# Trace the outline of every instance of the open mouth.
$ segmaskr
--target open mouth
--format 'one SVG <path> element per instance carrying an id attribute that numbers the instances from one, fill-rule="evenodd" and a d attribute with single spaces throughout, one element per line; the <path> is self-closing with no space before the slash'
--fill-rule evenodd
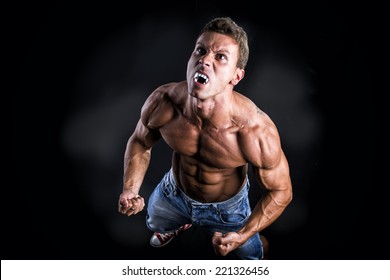
<path id="1" fill-rule="evenodd" d="M 207 84 L 209 80 L 209 78 L 204 74 L 197 72 L 196 72 L 194 76 L 194 81 L 202 84 Z"/>

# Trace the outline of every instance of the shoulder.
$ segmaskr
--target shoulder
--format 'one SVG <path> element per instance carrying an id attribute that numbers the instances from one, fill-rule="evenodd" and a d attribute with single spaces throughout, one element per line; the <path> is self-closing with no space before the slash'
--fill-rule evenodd
<path id="1" fill-rule="evenodd" d="M 267 168 L 271 168 L 275 166 L 279 163 L 282 153 L 279 133 L 275 124 L 269 116 L 263 111 L 252 101 L 248 98 L 242 95 L 239 95 L 240 105 L 240 110 L 239 118 L 240 128 L 238 136 L 243 145 L 243 151 L 249 162 L 258 167 Z"/>
<path id="2" fill-rule="evenodd" d="M 276 128 L 275 124 L 271 119 L 268 114 L 261 110 L 252 100 L 245 96 L 241 94 L 236 92 L 235 95 L 235 108 L 234 117 L 238 123 L 240 123 L 243 128 L 251 130 L 256 129 L 269 129 Z"/>
<path id="3" fill-rule="evenodd" d="M 175 82 L 171 82 L 173 83 L 169 83 L 161 85 L 154 90 L 148 97 L 143 107 L 145 109 L 149 109 L 149 107 L 157 106 L 158 105 L 160 101 L 171 99 L 174 97 L 175 93 L 177 90 L 182 84 L 182 82 L 179 83 Z"/>
<path id="4" fill-rule="evenodd" d="M 187 88 L 185 82 L 173 82 L 162 85 L 158 87 L 149 95 L 144 104 L 141 110 L 141 119 L 144 125 L 150 128 L 157 128 L 160 126 L 170 118 L 171 118 L 174 113 L 175 109 L 180 103 L 180 97 L 184 95 L 180 93 Z"/>

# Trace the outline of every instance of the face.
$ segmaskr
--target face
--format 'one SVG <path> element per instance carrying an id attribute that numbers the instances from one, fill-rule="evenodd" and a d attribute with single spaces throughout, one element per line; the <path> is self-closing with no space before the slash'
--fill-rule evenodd
<path id="1" fill-rule="evenodd" d="M 187 81 L 189 94 L 195 98 L 206 99 L 227 91 L 232 91 L 233 87 L 244 77 L 244 70 L 236 67 L 239 54 L 239 47 L 235 40 L 228 36 L 219 33 L 211 32 L 204 32 L 198 39 L 196 43 L 195 48 L 187 64 Z"/>

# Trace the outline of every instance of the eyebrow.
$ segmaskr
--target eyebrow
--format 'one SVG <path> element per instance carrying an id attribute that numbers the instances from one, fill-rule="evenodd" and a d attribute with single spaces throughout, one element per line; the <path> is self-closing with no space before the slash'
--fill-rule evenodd
<path id="1" fill-rule="evenodd" d="M 220 49 L 214 50 L 211 49 L 215 54 L 216 53 L 222 53 L 230 55 L 230 53 L 227 49 L 223 49 L 224 48 Z M 200 46 L 206 49 L 210 49 L 206 47 L 203 43 L 198 41 L 196 44 L 196 46 Z"/>

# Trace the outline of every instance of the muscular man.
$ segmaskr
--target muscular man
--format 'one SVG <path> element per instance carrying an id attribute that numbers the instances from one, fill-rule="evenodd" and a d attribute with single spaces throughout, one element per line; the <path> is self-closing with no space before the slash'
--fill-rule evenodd
<path id="1" fill-rule="evenodd" d="M 151 245 L 157 247 L 164 246 L 178 234 L 192 225 L 196 225 L 210 232 L 212 244 L 217 255 L 225 256 L 229 253 L 235 254 L 239 259 L 263 259 L 263 245 L 259 233 L 278 218 L 292 199 L 292 188 L 287 160 L 281 146 L 280 138 L 276 127 L 267 114 L 262 111 L 248 98 L 232 89 L 243 79 L 249 52 L 246 32 L 229 17 L 213 19 L 205 25 L 197 39 L 194 50 L 187 64 L 187 80 L 163 85 L 157 88 L 147 99 L 141 110 L 141 116 L 134 132 L 128 141 L 124 157 L 124 175 L 123 190 L 119 199 L 119 212 L 129 216 L 139 213 L 145 206 L 144 198 L 138 194 L 150 162 L 152 146 L 161 138 L 173 149 L 172 166 L 150 196 L 147 208 L 147 227 L 154 232 L 150 241 Z M 247 173 L 250 166 L 258 183 L 266 192 L 252 210 L 249 204 L 248 192 L 249 184 Z"/>

